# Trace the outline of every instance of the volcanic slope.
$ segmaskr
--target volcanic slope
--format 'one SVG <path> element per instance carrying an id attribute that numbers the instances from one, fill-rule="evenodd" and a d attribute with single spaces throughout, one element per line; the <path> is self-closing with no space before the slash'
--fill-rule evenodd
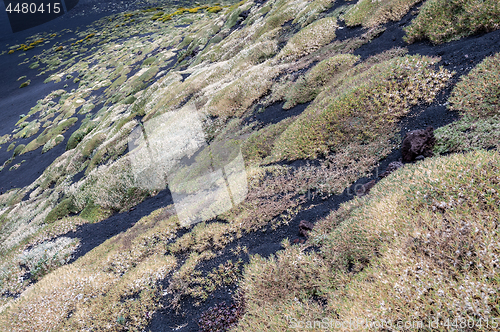
<path id="1" fill-rule="evenodd" d="M 500 14 L 496 1 L 389 0 L 383 1 L 274 0 L 204 5 L 164 5 L 106 16 L 83 28 L 37 33 L 3 50 L 0 61 L 14 68 L 6 78 L 10 87 L 28 83 L 2 98 L 3 109 L 12 110 L 0 129 L 1 184 L 0 207 L 0 328 L 7 331 L 130 330 L 171 331 L 286 330 L 299 321 L 348 320 L 354 317 L 381 318 L 389 322 L 418 321 L 453 318 L 489 323 L 498 316 L 497 228 L 499 197 L 498 167 Z M 224 151 L 239 151 L 244 164 L 244 201 L 206 214 L 205 221 L 186 225 L 177 201 L 200 183 L 183 180 L 195 179 L 228 163 Z M 172 158 L 188 166 L 168 175 L 168 187 L 138 182 L 136 150 L 130 144 L 139 132 L 171 141 Z M 400 158 L 399 145 L 406 132 L 432 125 L 436 133 L 434 157 L 406 165 L 380 181 L 378 175 Z M 185 127 L 186 141 L 154 131 L 164 123 L 173 134 Z M 316 224 L 306 239 L 298 233 L 302 219 Z M 355 192 L 372 180 L 377 182 L 368 195 L 356 197 Z M 236 304 L 225 311 L 221 301 Z"/>

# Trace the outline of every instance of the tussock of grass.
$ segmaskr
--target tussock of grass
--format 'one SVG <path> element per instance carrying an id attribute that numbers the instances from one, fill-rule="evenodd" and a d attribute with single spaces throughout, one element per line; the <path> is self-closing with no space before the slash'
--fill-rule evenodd
<path id="1" fill-rule="evenodd" d="M 338 26 L 336 18 L 327 17 L 322 19 L 318 20 L 307 26 L 291 37 L 288 42 L 278 55 L 278 59 L 294 60 L 298 58 L 311 53 L 323 46 L 326 45 L 335 39 L 335 31 Z"/>
<path id="2" fill-rule="evenodd" d="M 499 287 L 497 275 L 500 271 L 496 259 L 498 255 L 498 222 L 500 215 L 500 184 L 498 176 L 500 165 L 499 153 L 483 151 L 429 159 L 424 162 L 408 165 L 377 184 L 366 198 L 356 199 L 348 203 L 317 224 L 311 235 L 310 243 L 320 247 L 320 253 L 302 251 L 300 247 L 288 246 L 274 258 L 266 259 L 254 256 L 245 271 L 242 288 L 245 292 L 247 311 L 239 325 L 238 331 L 258 330 L 262 326 L 275 330 L 286 330 L 294 319 L 302 321 L 320 321 L 325 318 L 346 322 L 362 317 L 371 321 L 385 320 L 394 326 L 400 321 L 422 321 L 426 323 L 440 313 L 439 320 L 465 319 L 489 321 L 498 315 Z M 358 330 L 369 330 L 367 326 L 358 326 Z"/>
<path id="3" fill-rule="evenodd" d="M 487 57 L 458 82 L 452 91 L 449 101 L 449 109 L 459 111 L 462 117 L 460 120 L 438 129 L 435 131 L 436 141 L 435 152 L 441 153 L 467 151 L 479 149 L 499 148 L 500 136 L 500 96 L 498 92 L 500 88 L 500 83 L 497 78 L 500 73 L 500 52 L 490 57 Z"/>
<path id="4" fill-rule="evenodd" d="M 500 52 L 490 57 L 485 58 L 481 63 L 471 70 L 469 74 L 461 79 L 453 90 L 449 99 L 450 109 L 459 111 L 464 114 L 469 114 L 473 116 L 485 118 L 489 116 L 500 115 L 500 82 L 498 78 L 500 74 Z"/>
<path id="5" fill-rule="evenodd" d="M 273 78 L 279 74 L 280 68 L 276 66 L 272 67 L 266 63 L 255 66 L 240 77 L 214 95 L 208 107 L 212 115 L 225 118 L 235 116 L 241 116 L 253 103 L 270 89 L 273 83 Z"/>
<path id="6" fill-rule="evenodd" d="M 438 60 L 419 56 L 395 57 L 375 65 L 363 64 L 345 72 L 344 76 L 332 84 L 333 88 L 325 91 L 332 95 L 311 104 L 301 116 L 291 125 L 284 132 L 276 141 L 272 152 L 277 158 L 290 160 L 302 158 L 315 158 L 320 155 L 327 155 L 332 152 L 338 152 L 349 143 L 366 144 L 377 141 L 387 141 L 395 127 L 395 120 L 408 112 L 411 106 L 422 100 L 430 103 L 440 89 L 444 87 L 451 74 L 443 68 L 434 71 L 430 66 Z"/>
<path id="7" fill-rule="evenodd" d="M 74 117 L 70 117 L 72 118 L 63 119 L 58 123 L 46 128 L 38 137 L 30 142 L 26 147 L 23 153 L 35 150 L 39 147 L 44 145 L 52 139 L 59 135 L 63 134 L 66 130 L 77 122 L 78 118 Z"/>
<path id="8" fill-rule="evenodd" d="M 291 108 L 297 104 L 307 102 L 315 98 L 321 91 L 324 85 L 335 78 L 336 74 L 341 73 L 352 67 L 359 57 L 348 54 L 340 54 L 321 61 L 302 77 L 300 77 L 286 95 L 286 102 L 283 107 L 285 109 Z"/>
<path id="9" fill-rule="evenodd" d="M 21 144 L 17 146 L 16 147 L 13 152 L 13 157 L 14 157 L 22 153 L 26 146 L 27 145 Z"/>
<path id="10" fill-rule="evenodd" d="M 360 0 L 348 10 L 344 16 L 344 20 L 348 26 L 362 25 L 365 27 L 373 27 L 391 21 L 398 21 L 417 3 L 422 0 Z"/>
<path id="11" fill-rule="evenodd" d="M 427 38 L 434 43 L 441 43 L 460 38 L 478 32 L 495 30 L 500 28 L 500 3 L 496 0 L 428 0 L 423 5 L 418 16 L 409 27 L 405 28 L 407 34 L 406 41 L 410 43 L 420 39 Z"/>
<path id="12" fill-rule="evenodd" d="M 434 149 L 435 153 L 442 154 L 452 152 L 461 152 L 482 149 L 486 149 L 493 148 L 500 149 L 500 116 L 494 116 L 486 118 L 476 118 L 466 114 L 463 118 L 446 126 L 439 128 L 435 130 L 436 144 Z"/>
<path id="13" fill-rule="evenodd" d="M 78 212 L 73 202 L 72 198 L 66 198 L 59 203 L 47 216 L 45 220 L 47 223 L 51 223 L 57 220 L 61 219 L 66 216 L 73 212 L 73 213 Z"/>
<path id="14" fill-rule="evenodd" d="M 91 156 L 93 151 L 108 137 L 105 133 L 101 132 L 102 133 L 95 134 L 86 144 L 82 151 L 83 156 L 85 157 L 89 157 Z"/>
<path id="15" fill-rule="evenodd" d="M 252 133 L 250 137 L 244 142 L 242 149 L 243 155 L 246 161 L 251 162 L 253 161 L 258 162 L 262 160 L 271 155 L 273 143 L 276 138 L 293 122 L 293 118 L 283 120 L 276 124 L 272 124 Z"/>

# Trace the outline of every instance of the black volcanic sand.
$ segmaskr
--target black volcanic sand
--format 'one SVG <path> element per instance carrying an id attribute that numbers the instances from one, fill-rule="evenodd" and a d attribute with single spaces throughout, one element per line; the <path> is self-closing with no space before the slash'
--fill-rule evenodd
<path id="1" fill-rule="evenodd" d="M 364 59 L 396 46 L 407 47 L 409 53 L 443 57 L 439 64 L 457 72 L 447 87 L 437 97 L 431 105 L 420 105 L 413 107 L 409 115 L 399 122 L 401 138 L 408 131 L 425 127 L 431 124 L 435 128 L 451 123 L 458 118 L 457 114 L 447 110 L 445 104 L 454 85 L 461 75 L 465 74 L 486 57 L 500 51 L 500 31 L 468 37 L 460 40 L 436 46 L 426 42 L 420 42 L 407 46 L 402 39 L 404 35 L 402 28 L 409 24 L 414 15 L 412 11 L 399 22 L 390 22 L 385 25 L 385 31 L 369 43 L 362 46 L 354 52 Z M 249 255 L 243 254 L 236 256 L 230 251 L 237 246 L 246 246 L 250 255 L 256 254 L 267 257 L 281 249 L 281 241 L 287 238 L 291 241 L 300 237 L 298 231 L 299 222 L 304 219 L 314 223 L 327 215 L 342 203 L 351 199 L 356 188 L 373 179 L 378 180 L 377 175 L 384 171 L 388 164 L 401 158 L 400 150 L 395 150 L 386 158 L 380 162 L 380 166 L 373 171 L 373 177 L 360 179 L 340 195 L 332 196 L 326 199 L 312 195 L 300 213 L 287 225 L 279 227 L 275 230 L 267 229 L 246 235 L 235 241 L 219 252 L 219 256 L 210 261 L 202 263 L 201 270 L 207 272 L 230 259 L 234 261 L 239 258 L 248 263 Z M 20 58 L 1 56 L 0 61 L 3 65 L 0 80 L 0 107 L 3 121 L 0 122 L 0 136 L 11 132 L 21 113 L 27 114 L 37 100 L 46 96 L 48 92 L 62 87 L 66 82 L 41 84 L 48 75 L 37 77 L 26 67 L 16 66 Z M 81 239 L 81 245 L 73 259 L 80 257 L 110 238 L 130 228 L 142 217 L 159 208 L 173 203 L 168 189 L 153 197 L 149 197 L 131 211 L 115 215 L 99 223 L 82 225 L 75 231 L 64 235 Z M 156 311 L 150 324 L 146 330 L 155 332 L 160 331 L 171 331 L 179 327 L 178 331 L 197 331 L 199 318 L 202 312 L 222 301 L 231 302 L 235 287 L 229 287 L 217 290 L 200 307 L 195 307 L 192 298 L 184 300 L 180 314 L 168 308 Z M 33 34 L 40 31 L 56 31 L 90 23 L 99 18 L 112 13 L 106 9 L 113 7 L 110 1 L 81 0 L 70 16 L 64 16 L 46 24 L 20 33 L 0 38 L 0 45 L 20 43 Z M 5 190 L 14 187 L 22 187 L 33 182 L 53 160 L 63 152 L 66 141 L 44 154 L 40 154 L 41 148 L 16 158 L 12 164 L 27 160 L 17 171 L 8 172 L 8 167 L 0 173 L 0 186 Z M 253 114 L 246 122 L 255 122 L 263 124 L 275 123 L 287 117 L 300 114 L 307 105 L 299 105 L 287 111 L 282 109 L 282 104 L 274 104 L 260 113 Z M 361 35 L 366 30 L 360 27 L 349 28 L 341 25 L 342 29 L 337 31 L 337 40 L 343 40 Z M 25 74 L 33 81 L 27 88 L 19 90 L 16 79 Z M 0 151 L 0 163 L 11 156 L 11 152 L 7 153 L 3 147 Z M 339 0 L 332 10 L 349 2 Z M 292 166 L 303 165 L 306 161 L 295 161 Z M 127 3 L 138 5 L 138 1 L 123 1 L 119 4 Z M 84 176 L 82 172 L 75 175 L 74 181 Z M 65 137 L 78 127 L 76 123 L 67 133 Z M 163 281 L 164 288 L 168 287 L 168 278 Z M 103 11 L 94 10 L 95 5 Z M 126 6 L 124 10 L 135 9 Z M 26 141 L 17 140 L 19 144 Z"/>

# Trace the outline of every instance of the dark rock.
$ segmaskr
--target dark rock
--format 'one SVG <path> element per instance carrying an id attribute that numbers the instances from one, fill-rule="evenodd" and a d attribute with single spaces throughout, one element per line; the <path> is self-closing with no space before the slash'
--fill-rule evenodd
<path id="1" fill-rule="evenodd" d="M 239 320 L 243 314 L 245 310 L 245 305 L 243 301 L 242 301 L 231 304 L 229 307 L 225 302 L 218 303 L 213 307 L 206 311 L 201 314 L 201 317 L 198 322 L 199 328 L 200 331 L 205 332 L 227 331 L 236 326 Z"/>
<path id="2" fill-rule="evenodd" d="M 315 225 L 310 222 L 305 220 L 301 220 L 299 224 L 299 232 L 301 236 L 307 237 L 308 236 L 308 232 L 313 229 L 314 226 Z"/>
<path id="3" fill-rule="evenodd" d="M 409 162 L 414 161 L 416 157 L 421 155 L 425 157 L 432 157 L 433 153 L 432 151 L 435 144 L 435 139 L 433 131 L 433 127 L 428 126 L 425 130 L 421 129 L 415 130 L 410 132 L 406 134 L 405 138 L 402 143 L 401 149 L 402 157 L 405 162 Z"/>
<path id="4" fill-rule="evenodd" d="M 396 162 L 391 162 L 387 167 L 385 171 L 378 176 L 382 178 L 383 178 L 387 176 L 399 168 L 403 167 L 405 165 L 400 161 L 394 161 Z"/>
<path id="5" fill-rule="evenodd" d="M 371 189 L 376 183 L 376 181 L 375 180 L 371 180 L 371 181 L 361 186 L 361 188 L 356 191 L 356 195 L 361 197 L 362 196 L 367 195 Z"/>

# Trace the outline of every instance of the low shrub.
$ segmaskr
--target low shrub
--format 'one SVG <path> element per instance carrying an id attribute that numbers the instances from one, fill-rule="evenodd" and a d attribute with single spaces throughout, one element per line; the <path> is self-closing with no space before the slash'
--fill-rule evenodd
<path id="1" fill-rule="evenodd" d="M 343 18 L 348 26 L 362 25 L 365 27 L 373 27 L 391 21 L 398 21 L 417 3 L 422 0 L 379 0 L 375 1 L 371 0 L 359 0 L 356 4 L 349 8 Z"/>
<path id="2" fill-rule="evenodd" d="M 291 37 L 286 45 L 278 55 L 278 58 L 291 61 L 311 53 L 334 40 L 336 36 L 335 33 L 337 26 L 337 20 L 331 17 L 327 17 L 314 22 L 307 26 Z"/>
<path id="3" fill-rule="evenodd" d="M 405 40 L 410 43 L 422 39 L 427 38 L 434 43 L 441 43 L 456 39 L 482 31 L 492 31 L 500 28 L 500 3 L 496 0 L 428 0 L 423 5 L 418 16 L 409 27 L 405 28 L 406 33 Z"/>
<path id="4" fill-rule="evenodd" d="M 83 156 L 88 157 L 90 157 L 93 151 L 106 139 L 107 135 L 104 133 L 99 133 L 95 135 L 86 143 L 86 144 L 82 151 Z"/>
<path id="5" fill-rule="evenodd" d="M 286 101 L 283 107 L 285 109 L 291 108 L 297 104 L 308 102 L 316 97 L 327 83 L 333 79 L 335 75 L 343 72 L 352 67 L 359 57 L 347 54 L 340 54 L 321 61 L 295 83 L 285 96 Z"/>
<path id="6" fill-rule="evenodd" d="M 447 321 L 469 322 L 490 321 L 498 316 L 500 267 L 497 262 L 499 234 L 497 230 L 500 218 L 500 160 L 498 152 L 479 152 L 432 158 L 400 169 L 378 183 L 365 198 L 357 198 L 345 204 L 315 225 L 307 245 L 318 248 L 320 253 L 284 243 L 284 250 L 267 259 L 254 255 L 245 270 L 241 288 L 245 294 L 246 312 L 235 331 L 262 330 L 287 330 L 297 321 L 313 321 L 349 322 L 364 317 L 395 326 L 410 321 L 427 323 L 438 319 L 441 325 Z M 368 325 L 357 330 L 371 330 Z"/>
<path id="7" fill-rule="evenodd" d="M 71 213 L 76 213 L 78 212 L 77 208 L 74 204 L 72 198 L 67 198 L 63 200 L 55 207 L 55 208 L 51 210 L 45 219 L 46 224 L 47 223 L 52 223 L 67 216 Z"/>
<path id="8" fill-rule="evenodd" d="M 23 144 L 21 144 L 19 145 L 15 148 L 13 153 L 13 157 L 15 157 L 21 153 L 24 149 L 27 146 Z"/>
<path id="9" fill-rule="evenodd" d="M 349 144 L 367 145 L 371 143 L 387 141 L 393 134 L 395 120 L 409 112 L 411 106 L 423 100 L 429 103 L 433 100 L 437 92 L 444 87 L 447 80 L 451 77 L 451 73 L 443 69 L 435 70 L 430 67 L 437 59 L 418 56 L 405 56 L 383 61 L 377 64 L 361 64 L 345 72 L 343 76 L 331 83 L 331 88 L 327 87 L 320 100 L 315 100 L 299 117 L 294 123 L 289 126 L 277 140 L 273 149 L 273 154 L 276 158 L 292 160 L 303 158 L 314 158 L 334 152 L 339 152 Z"/>
<path id="10" fill-rule="evenodd" d="M 500 75 L 500 52 L 495 55 L 485 58 L 482 62 L 472 69 L 468 75 L 462 77 L 453 90 L 449 100 L 451 110 L 459 111 L 463 114 L 468 114 L 473 116 L 485 118 L 491 116 L 500 115 L 500 82 L 498 78 Z"/>

